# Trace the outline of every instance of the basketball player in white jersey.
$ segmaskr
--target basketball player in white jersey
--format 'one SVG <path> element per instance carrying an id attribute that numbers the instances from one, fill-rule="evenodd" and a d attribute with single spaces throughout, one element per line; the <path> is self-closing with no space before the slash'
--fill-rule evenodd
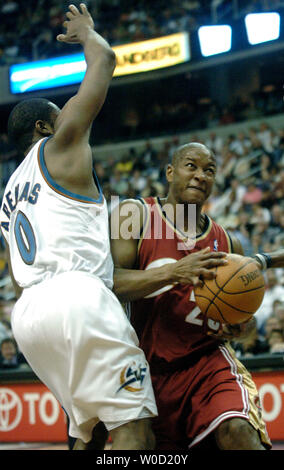
<path id="1" fill-rule="evenodd" d="M 87 67 L 85 76 L 76 95 L 70 99 L 61 111 L 53 103 L 43 99 L 23 100 L 13 110 L 8 121 L 8 134 L 25 158 L 10 178 L 5 190 L 0 213 L 1 228 L 9 251 L 10 272 L 19 297 L 12 313 L 12 329 L 20 348 L 36 374 L 54 394 L 66 412 L 70 421 L 69 434 L 77 439 L 75 449 L 85 449 L 92 436 L 92 431 L 98 420 L 103 421 L 113 440 L 113 449 L 152 449 L 154 444 L 149 418 L 157 414 L 148 366 L 143 353 L 138 347 L 137 337 L 117 299 L 112 292 L 113 264 L 110 252 L 107 206 L 99 184 L 92 172 L 92 153 L 88 142 L 92 123 L 102 107 L 115 66 L 115 55 L 104 39 L 95 32 L 93 21 L 85 5 L 81 3 L 80 10 L 70 4 L 65 23 L 66 34 L 60 34 L 57 39 L 69 43 L 79 43 L 83 46 Z"/>

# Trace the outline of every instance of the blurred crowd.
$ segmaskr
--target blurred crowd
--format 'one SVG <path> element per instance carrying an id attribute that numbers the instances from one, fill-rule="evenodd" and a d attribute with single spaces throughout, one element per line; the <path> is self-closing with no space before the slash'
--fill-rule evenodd
<path id="1" fill-rule="evenodd" d="M 284 4 L 282 0 L 237 0 L 233 2 L 228 0 L 170 0 L 156 0 L 152 2 L 141 0 L 134 2 L 127 0 L 86 0 L 88 7 L 96 22 L 96 28 L 109 42 L 112 46 L 161 36 L 181 31 L 193 31 L 203 24 L 215 23 L 221 20 L 240 17 L 251 12 L 269 11 L 283 8 Z M 0 12 L 0 65 L 35 60 L 39 60 L 66 53 L 70 54 L 70 48 L 56 41 L 57 34 L 61 32 L 66 10 L 69 2 L 62 0 L 26 0 L 23 9 L 21 0 L 8 0 L 1 3 Z M 79 1 L 74 0 L 74 4 L 78 5 Z"/>
<path id="2" fill-rule="evenodd" d="M 208 132 L 207 137 L 202 139 L 196 134 L 189 135 L 189 141 L 201 142 L 208 146 L 215 153 L 218 164 L 216 183 L 212 194 L 203 210 L 240 240 L 244 249 L 245 255 L 250 256 L 260 252 L 269 252 L 284 249 L 284 128 L 277 131 L 270 127 L 267 122 L 263 122 L 257 127 L 244 127 L 245 131 L 222 138 L 214 132 Z M 145 150 L 137 152 L 134 146 L 118 161 L 99 162 L 95 165 L 97 173 L 103 184 L 105 194 L 110 202 L 113 195 L 118 195 L 121 199 L 132 197 L 164 196 L 167 192 L 167 184 L 165 176 L 165 168 L 170 161 L 175 150 L 180 144 L 179 136 L 164 140 L 163 146 L 158 150 L 150 140 L 145 142 Z M 239 355 L 245 356 L 267 352 L 276 353 L 284 353 L 284 269 L 270 269 L 265 273 L 266 293 L 262 305 L 255 315 L 256 327 L 245 343 L 236 343 L 236 349 Z"/>
<path id="3" fill-rule="evenodd" d="M 189 140 L 206 144 L 216 155 L 218 169 L 215 187 L 204 208 L 207 213 L 241 241 L 246 255 L 250 256 L 256 253 L 284 249 L 284 128 L 275 130 L 266 122 L 262 122 L 258 127 L 246 127 L 244 131 L 221 138 L 214 132 L 210 132 L 202 139 L 196 134 L 189 135 Z M 145 141 L 145 148 L 140 152 L 133 146 L 118 160 L 110 156 L 108 160 L 93 162 L 111 211 L 112 196 L 118 196 L 122 199 L 131 197 L 164 196 L 168 190 L 165 175 L 165 168 L 170 161 L 175 150 L 180 144 L 179 135 L 164 140 L 163 145 L 158 147 L 150 140 Z M 266 285 L 266 293 L 263 303 L 255 315 L 256 321 L 255 329 L 245 341 L 233 344 L 239 356 L 249 356 L 264 353 L 284 353 L 284 269 L 270 269 L 265 273 Z M 7 342 L 8 338 L 12 339 L 10 320 L 11 311 L 15 302 L 14 293 L 8 273 L 4 252 L 2 251 L 0 271 L 0 343 L 4 339 L 4 346 L 1 345 L 0 364 L 6 350 L 11 355 L 14 350 L 13 362 L 7 358 L 5 367 L 21 365 L 24 361 L 12 340 Z M 6 139 L 6 134 L 0 139 L 6 143 L 7 160 L 2 160 L 2 194 L 7 180 L 17 164 L 17 159 Z"/>
<path id="4" fill-rule="evenodd" d="M 240 239 L 247 256 L 263 251 L 268 252 L 284 248 L 284 129 L 274 129 L 265 121 L 256 127 L 250 127 L 248 120 L 284 112 L 284 105 L 277 89 L 272 86 L 253 95 L 242 101 L 238 99 L 224 108 L 209 99 L 198 101 L 155 101 L 142 120 L 138 110 L 128 108 L 121 127 L 112 128 L 111 139 L 127 140 L 145 137 L 145 146 L 142 151 L 133 146 L 118 160 L 113 154 L 105 161 L 94 162 L 96 171 L 110 206 L 111 196 L 118 196 L 122 199 L 131 197 L 164 196 L 167 191 L 165 169 L 180 141 L 179 133 L 186 132 L 190 134 L 188 140 L 206 144 L 215 153 L 218 164 L 218 171 L 215 188 L 204 209 L 211 217 Z M 225 16 L 284 7 L 284 3 L 279 0 L 260 1 L 216 2 L 181 0 L 147 2 L 143 0 L 132 2 L 120 0 L 97 1 L 91 0 L 87 2 L 96 22 L 96 28 L 113 44 L 130 42 L 171 33 L 185 29 L 190 30 L 213 19 L 214 15 Z M 0 65 L 49 57 L 64 53 L 64 45 L 55 42 L 55 37 L 61 31 L 63 18 L 68 3 L 56 0 L 29 0 L 22 9 L 20 0 L 10 0 L 0 5 Z M 233 344 L 239 356 L 247 356 L 265 353 L 284 353 L 284 269 L 266 271 L 266 293 L 262 306 L 256 314 L 256 325 L 248 339 Z M 6 263 L 3 240 L 0 236 L 0 368 L 24 367 L 26 363 L 13 338 L 10 320 L 15 298 Z M 19 157 L 8 141 L 6 133 L 1 133 L 0 138 L 0 203 L 6 183 L 19 162 Z M 239 121 L 243 122 L 243 131 L 222 138 L 210 129 Z M 163 145 L 158 147 L 152 139 L 154 129 L 156 135 L 164 135 Z M 109 124 L 102 119 L 100 125 L 109 135 Z M 198 129 L 208 129 L 206 137 L 199 138 Z M 238 10 L 232 10 L 232 3 L 238 6 Z M 104 136 L 99 126 L 98 135 Z"/>
<path id="5" fill-rule="evenodd" d="M 243 92 L 229 99 L 225 106 L 203 93 L 193 93 L 180 100 L 170 94 L 164 96 L 151 92 L 151 99 L 145 97 L 144 102 L 137 102 L 132 104 L 125 102 L 123 111 L 114 106 L 105 113 L 104 109 L 96 124 L 95 133 L 96 144 L 130 140 L 149 137 L 155 132 L 155 136 L 161 136 L 175 133 L 190 132 L 200 129 L 209 129 L 268 116 L 284 113 L 283 84 L 275 81 L 258 89 L 251 93 Z M 182 81 L 185 91 L 186 96 L 186 87 Z M 171 83 L 166 83 L 169 88 Z M 111 133 L 109 126 L 111 121 Z M 187 87 L 190 88 L 190 81 Z"/>

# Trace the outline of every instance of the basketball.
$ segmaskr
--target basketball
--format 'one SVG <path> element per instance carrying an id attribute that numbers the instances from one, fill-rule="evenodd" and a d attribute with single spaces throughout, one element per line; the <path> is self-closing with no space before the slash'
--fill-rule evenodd
<path id="1" fill-rule="evenodd" d="M 242 323 L 250 319 L 253 314 L 257 311 L 261 304 L 265 293 L 265 281 L 262 272 L 259 268 L 256 261 L 251 258 L 235 254 L 227 254 L 228 263 L 226 266 L 222 266 L 215 268 L 217 275 L 215 279 L 209 280 L 205 280 L 203 286 L 194 288 L 196 303 L 202 313 L 213 320 L 232 325 Z"/>

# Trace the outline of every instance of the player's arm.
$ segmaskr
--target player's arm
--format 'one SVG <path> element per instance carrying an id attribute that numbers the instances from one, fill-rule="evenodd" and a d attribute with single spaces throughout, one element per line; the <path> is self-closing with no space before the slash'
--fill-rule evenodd
<path id="1" fill-rule="evenodd" d="M 130 215 L 121 215 L 125 213 L 124 208 L 130 203 L 126 200 L 116 208 L 111 215 L 110 226 L 119 226 L 119 232 L 118 237 L 114 238 L 111 233 L 111 248 L 114 264 L 114 291 L 121 301 L 132 301 L 144 297 L 158 289 L 169 284 L 170 278 L 169 270 L 167 265 L 157 268 L 146 270 L 135 269 L 140 232 L 143 226 L 144 213 L 143 206 L 137 202 L 130 202 L 138 209 L 131 212 L 136 212 L 137 216 L 133 218 L 132 224 L 126 225 Z M 132 233 L 131 237 L 127 238 L 127 233 L 124 234 L 124 226 L 128 228 L 128 233 Z"/>
<path id="2" fill-rule="evenodd" d="M 66 33 L 58 35 L 57 40 L 68 43 L 78 43 L 82 45 L 87 67 L 84 78 L 76 95 L 67 102 L 56 119 L 53 137 L 48 141 L 45 147 L 45 157 L 48 170 L 53 178 L 60 184 L 73 184 L 78 182 L 83 186 L 92 179 L 92 156 L 89 144 L 89 137 L 93 121 L 98 114 L 105 100 L 107 92 L 115 66 L 115 54 L 109 45 L 99 34 L 95 32 L 93 20 L 85 5 L 80 4 L 81 12 L 73 5 L 69 5 L 69 10 L 66 15 L 67 19 L 63 25 L 66 29 Z"/>
<path id="3" fill-rule="evenodd" d="M 57 39 L 62 42 L 71 43 L 79 43 L 82 45 L 87 66 L 85 75 L 83 80 L 76 95 L 69 100 L 63 108 L 56 122 L 55 129 L 56 133 L 55 138 L 56 144 L 65 147 L 71 145 L 75 141 L 83 139 L 88 140 L 90 128 L 95 118 L 103 105 L 115 66 L 115 56 L 114 52 L 108 44 L 94 29 L 94 22 L 85 5 L 81 4 L 81 12 L 73 5 L 69 5 L 69 10 L 66 15 L 68 19 L 64 24 L 67 33 L 58 35 Z"/>
<path id="4" fill-rule="evenodd" d="M 284 268 L 284 250 L 274 251 L 276 252 L 264 253 L 259 253 L 252 256 L 259 266 L 260 269 L 263 270 L 270 268 Z M 243 247 L 240 242 L 236 237 L 231 236 L 232 244 L 233 248 L 233 252 L 237 254 L 244 255 Z"/>
<path id="5" fill-rule="evenodd" d="M 21 295 L 23 290 L 17 283 L 14 277 L 12 268 L 11 264 L 10 251 L 9 246 L 4 237 L 5 250 L 5 254 L 8 266 L 9 273 L 13 286 L 17 298 L 19 298 Z"/>
<path id="6" fill-rule="evenodd" d="M 260 269 L 263 270 L 270 268 L 284 268 L 284 250 L 274 251 L 276 252 L 266 253 L 259 253 L 252 256 L 259 266 Z M 244 255 L 243 248 L 239 240 L 235 236 L 231 236 L 233 252 L 237 254 Z"/>
<path id="7" fill-rule="evenodd" d="M 279 251 L 267 253 L 261 253 L 255 254 L 254 259 L 258 262 L 260 269 L 265 270 L 269 268 L 284 268 L 284 250 L 279 250 Z"/>
<path id="8" fill-rule="evenodd" d="M 115 237 L 111 236 L 111 249 L 115 267 L 114 274 L 114 291 L 121 301 L 131 301 L 143 298 L 158 289 L 171 284 L 177 283 L 197 285 L 201 285 L 200 275 L 205 279 L 212 279 L 215 275 L 214 271 L 209 268 L 228 263 L 225 259 L 226 253 L 218 252 L 210 252 L 209 248 L 189 255 L 174 263 L 169 263 L 157 268 L 142 270 L 136 269 L 138 245 L 143 224 L 144 216 L 144 211 L 143 206 L 139 203 L 134 203 L 138 209 L 139 213 L 139 217 L 133 217 L 132 223 L 129 222 L 129 214 L 125 215 L 122 209 L 129 204 L 129 201 L 125 201 L 112 213 L 110 227 L 119 225 L 119 234 Z"/>
<path id="9" fill-rule="evenodd" d="M 241 243 L 238 238 L 230 234 L 230 237 L 232 245 L 232 251 L 234 254 L 238 254 L 244 256 L 244 252 L 243 247 Z"/>

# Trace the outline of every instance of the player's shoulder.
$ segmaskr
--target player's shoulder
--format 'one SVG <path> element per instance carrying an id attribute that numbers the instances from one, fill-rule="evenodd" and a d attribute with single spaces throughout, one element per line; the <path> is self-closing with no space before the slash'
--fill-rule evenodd
<path id="1" fill-rule="evenodd" d="M 129 211 L 134 210 L 138 210 L 139 212 L 143 212 L 145 209 L 145 204 L 143 199 L 141 198 L 129 198 L 121 201 L 119 203 L 118 207 L 122 209 L 123 209 L 124 212 L 127 208 Z"/>
<path id="2" fill-rule="evenodd" d="M 227 230 L 224 226 L 211 219 L 212 224 L 215 228 L 217 230 L 225 235 L 229 242 L 230 250 L 233 253 L 237 254 L 244 255 L 244 252 L 243 247 L 239 239 L 232 232 Z"/>
<path id="3" fill-rule="evenodd" d="M 146 206 L 140 198 L 130 198 L 120 201 L 115 204 L 111 210 L 110 218 L 112 226 L 115 224 L 121 226 L 126 223 L 128 227 L 133 227 L 140 232 L 144 224 L 144 221 L 146 217 Z"/>

